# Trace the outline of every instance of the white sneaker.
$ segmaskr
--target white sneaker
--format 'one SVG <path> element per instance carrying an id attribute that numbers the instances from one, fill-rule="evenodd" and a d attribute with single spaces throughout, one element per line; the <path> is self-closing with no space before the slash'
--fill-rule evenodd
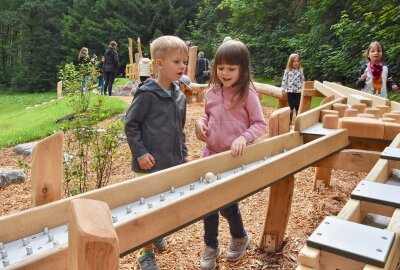
<path id="1" fill-rule="evenodd" d="M 226 260 L 232 262 L 237 261 L 241 258 L 242 258 L 246 251 L 246 249 L 249 244 L 251 237 L 248 233 L 244 238 L 231 238 L 231 243 L 226 256 Z"/>
<path id="2" fill-rule="evenodd" d="M 203 270 L 213 270 L 216 268 L 217 264 L 217 260 L 219 257 L 221 253 L 219 246 L 217 249 L 216 247 L 216 249 L 206 245 L 203 256 L 200 261 L 200 269 Z"/>

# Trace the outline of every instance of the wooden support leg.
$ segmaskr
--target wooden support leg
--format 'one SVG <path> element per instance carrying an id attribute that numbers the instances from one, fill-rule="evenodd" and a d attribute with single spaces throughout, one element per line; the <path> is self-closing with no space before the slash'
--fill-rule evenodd
<path id="1" fill-rule="evenodd" d="M 275 252 L 281 249 L 283 244 L 284 235 L 288 221 L 290 212 L 294 186 L 294 176 L 289 176 L 278 183 L 271 186 L 270 191 L 268 208 L 263 230 L 259 242 L 259 247 L 261 250 L 265 250 L 269 252 Z M 289 119 L 290 109 L 287 106 L 274 112 L 271 116 L 269 122 L 269 133 L 270 137 L 289 132 Z"/>
<path id="2" fill-rule="evenodd" d="M 118 237 L 111 221 L 111 214 L 108 205 L 104 202 L 88 199 L 76 199 L 71 202 L 69 217 L 68 246 L 68 270 L 115 270 L 119 269 L 119 244 Z"/>
<path id="3" fill-rule="evenodd" d="M 31 202 L 33 207 L 41 205 L 61 199 L 61 185 L 63 177 L 63 153 L 64 133 L 61 131 L 40 141 L 33 149 L 31 173 Z"/>
<path id="4" fill-rule="evenodd" d="M 264 223 L 264 227 L 259 242 L 259 248 L 268 252 L 275 252 L 281 250 L 283 245 L 284 235 L 287 225 L 290 213 L 293 194 L 294 186 L 294 176 L 289 176 L 278 183 L 271 186 L 270 191 L 269 201 L 266 219 Z"/>
<path id="5" fill-rule="evenodd" d="M 330 182 L 331 174 L 332 169 L 330 168 L 316 167 L 315 172 L 313 186 L 313 190 L 320 189 L 330 186 Z"/>
<path id="6" fill-rule="evenodd" d="M 311 101 L 312 97 L 310 96 L 303 96 L 302 94 L 299 108 L 299 113 L 297 114 L 300 114 L 306 111 L 310 110 L 311 106 Z"/>

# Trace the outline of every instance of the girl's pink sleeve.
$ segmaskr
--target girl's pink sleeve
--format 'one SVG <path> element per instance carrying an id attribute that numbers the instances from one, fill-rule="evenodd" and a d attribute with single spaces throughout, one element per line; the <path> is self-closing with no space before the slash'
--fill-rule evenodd
<path id="1" fill-rule="evenodd" d="M 250 127 L 242 134 L 247 140 L 250 143 L 258 138 L 265 132 L 267 127 L 267 123 L 266 123 L 258 96 L 254 90 L 250 90 L 246 102 L 246 110 L 248 111 L 249 117 Z"/>
<path id="2" fill-rule="evenodd" d="M 208 127 L 209 117 L 209 113 L 207 105 L 207 98 L 205 95 L 205 101 L 204 114 L 200 120 Z"/>

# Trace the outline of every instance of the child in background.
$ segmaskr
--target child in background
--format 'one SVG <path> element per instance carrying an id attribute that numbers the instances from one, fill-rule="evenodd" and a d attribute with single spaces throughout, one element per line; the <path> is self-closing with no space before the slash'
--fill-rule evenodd
<path id="1" fill-rule="evenodd" d="M 105 94 L 103 87 L 104 89 L 104 78 L 105 66 L 104 68 L 105 57 L 101 55 L 100 60 L 98 63 L 97 69 L 98 77 L 98 92 L 105 95 L 106 93 Z"/>
<path id="2" fill-rule="evenodd" d="M 373 41 L 363 55 L 368 59 L 368 63 L 361 68 L 357 82 L 357 86 L 364 92 L 380 96 L 387 99 L 387 92 L 390 91 L 396 92 L 398 90 L 398 86 L 394 83 L 392 75 L 388 66 L 381 61 L 384 57 L 384 48 L 378 41 Z"/>
<path id="3" fill-rule="evenodd" d="M 305 79 L 302 67 L 301 68 L 300 58 L 298 54 L 290 54 L 285 71 L 283 77 L 281 87 L 283 93 L 288 93 L 288 102 L 290 109 L 290 123 L 292 123 L 293 115 L 295 109 L 296 111 L 296 115 L 298 115 L 299 108 L 300 102 L 301 97 L 302 85 Z"/>
<path id="4" fill-rule="evenodd" d="M 90 80 L 89 64 L 91 63 L 91 60 L 90 60 L 88 48 L 84 47 L 82 47 L 79 53 L 78 58 L 78 63 L 83 70 L 84 74 L 84 77 L 82 83 L 81 81 L 81 86 L 80 88 L 81 92 L 87 92 L 89 88 Z"/>
<path id="5" fill-rule="evenodd" d="M 254 142 L 266 129 L 266 125 L 257 93 L 255 91 L 251 79 L 250 55 L 248 49 L 241 41 L 230 40 L 221 44 L 216 53 L 214 63 L 214 67 L 210 83 L 211 87 L 205 94 L 205 115 L 197 121 L 195 127 L 196 137 L 207 144 L 203 156 L 205 157 L 229 150 L 234 157 L 241 156 L 244 152 L 247 144 Z M 227 261 L 237 261 L 243 256 L 250 241 L 250 237 L 244 228 L 238 204 L 237 202 L 220 211 L 222 216 L 227 219 L 230 227 L 231 243 L 226 255 Z M 221 254 L 218 239 L 219 213 L 214 213 L 204 218 L 204 239 L 206 247 L 200 262 L 201 269 L 215 269 L 217 259 Z"/>
<path id="6" fill-rule="evenodd" d="M 180 38 L 172 36 L 163 36 L 156 39 L 152 44 L 153 54 L 159 75 L 156 80 L 146 80 L 139 88 L 135 94 L 133 101 L 127 112 L 125 122 L 125 130 L 127 139 L 132 155 L 132 165 L 133 171 L 140 173 L 149 173 L 158 171 L 178 165 L 189 160 L 187 148 L 185 144 L 185 139 L 184 128 L 186 117 L 186 106 L 185 95 L 180 91 L 178 81 L 182 76 L 188 56 L 188 51 L 186 45 Z M 151 244 L 141 249 L 138 260 L 142 270 L 159 270 L 156 262 L 154 250 L 155 245 Z M 156 242 L 164 249 L 166 246 L 166 242 L 162 238 Z"/>

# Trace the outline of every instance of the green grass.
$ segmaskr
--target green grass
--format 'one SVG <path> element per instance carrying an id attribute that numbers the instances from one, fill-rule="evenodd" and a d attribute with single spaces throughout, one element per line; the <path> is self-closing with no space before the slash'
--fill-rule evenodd
<path id="1" fill-rule="evenodd" d="M 72 113 L 72 107 L 68 98 L 61 99 L 50 103 L 29 109 L 27 107 L 47 101 L 56 97 L 56 93 L 15 94 L 7 93 L 0 93 L 0 147 L 7 147 L 15 145 L 19 143 L 27 142 L 43 138 L 59 130 L 64 125 L 63 123 L 57 124 L 55 122 L 56 120 Z M 123 111 L 129 105 L 118 99 L 111 97 L 105 97 L 104 110 L 104 118 L 105 118 Z"/>
<path id="2" fill-rule="evenodd" d="M 130 80 L 127 78 L 116 78 L 113 84 L 113 89 L 115 89 L 117 87 L 123 86 Z"/>

